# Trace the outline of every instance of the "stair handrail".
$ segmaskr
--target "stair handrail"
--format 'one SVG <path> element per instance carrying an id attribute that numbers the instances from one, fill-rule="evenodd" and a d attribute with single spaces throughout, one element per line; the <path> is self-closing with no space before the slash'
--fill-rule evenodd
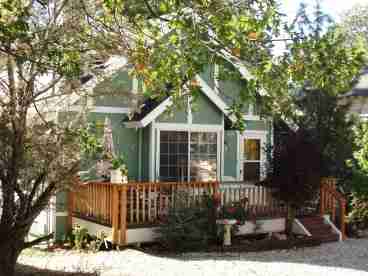
<path id="1" fill-rule="evenodd" d="M 331 211 L 332 215 L 332 219 L 334 220 L 336 212 L 336 206 L 335 202 L 338 202 L 340 206 L 339 211 L 340 224 L 339 227 L 342 236 L 342 240 L 346 238 L 346 225 L 345 221 L 346 215 L 346 205 L 347 201 L 343 194 L 337 191 L 335 185 L 331 185 L 331 181 L 330 178 L 327 185 L 324 181 L 321 182 L 320 193 L 320 215 L 323 216 L 327 211 Z"/>

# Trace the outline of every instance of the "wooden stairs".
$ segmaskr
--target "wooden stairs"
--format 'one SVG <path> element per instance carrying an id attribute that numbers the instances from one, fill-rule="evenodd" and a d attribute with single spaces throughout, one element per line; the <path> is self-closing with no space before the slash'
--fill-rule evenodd
<path id="1" fill-rule="evenodd" d="M 310 233 L 312 236 L 312 238 L 324 243 L 329 242 L 334 242 L 339 241 L 339 234 L 335 233 L 331 225 L 325 223 L 324 218 L 320 216 L 312 216 L 308 217 L 304 217 L 299 219 L 299 220 L 303 225 Z"/>

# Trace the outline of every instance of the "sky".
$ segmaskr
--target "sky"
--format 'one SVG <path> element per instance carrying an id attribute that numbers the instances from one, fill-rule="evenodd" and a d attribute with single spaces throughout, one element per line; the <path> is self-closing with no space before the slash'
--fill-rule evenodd
<path id="1" fill-rule="evenodd" d="M 321 4 L 325 12 L 334 18 L 335 21 L 339 21 L 339 15 L 352 7 L 357 4 L 368 4 L 368 0 L 321 0 Z M 301 1 L 302 0 L 278 0 L 282 5 L 283 11 L 287 14 L 289 18 L 293 18 L 295 15 Z M 303 2 L 307 3 L 309 6 L 313 7 L 315 4 L 315 0 L 304 0 Z"/>
<path id="2" fill-rule="evenodd" d="M 351 8 L 355 5 L 362 4 L 368 4 L 368 0 L 320 0 L 323 11 L 332 17 L 335 22 L 339 22 L 340 18 L 340 15 Z M 316 0 L 278 0 L 281 5 L 281 11 L 288 16 L 289 23 L 294 19 L 301 2 L 306 3 L 308 7 L 313 11 L 314 5 L 315 7 Z M 273 52 L 277 55 L 282 54 L 285 50 L 285 42 L 274 42 L 275 47 Z"/>

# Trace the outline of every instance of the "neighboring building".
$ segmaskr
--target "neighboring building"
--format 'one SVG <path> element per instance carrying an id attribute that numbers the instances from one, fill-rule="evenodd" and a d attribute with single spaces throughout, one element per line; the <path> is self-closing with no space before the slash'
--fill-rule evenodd
<path id="1" fill-rule="evenodd" d="M 351 91 L 343 95 L 342 100 L 343 103 L 349 102 L 351 104 L 350 111 L 351 113 L 359 115 L 360 117 L 365 119 L 368 118 L 368 67 L 362 71 L 362 72 L 359 78 L 358 79 L 357 83 Z"/>

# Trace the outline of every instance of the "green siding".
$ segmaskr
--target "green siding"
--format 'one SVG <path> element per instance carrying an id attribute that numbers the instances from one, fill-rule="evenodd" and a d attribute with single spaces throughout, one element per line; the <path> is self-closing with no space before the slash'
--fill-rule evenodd
<path id="1" fill-rule="evenodd" d="M 57 241 L 61 241 L 65 240 L 67 234 L 69 229 L 68 230 L 68 225 L 67 220 L 68 222 L 68 216 L 63 215 L 61 216 L 56 216 L 56 220 L 55 239 Z M 63 191 L 64 192 L 58 192 L 56 195 L 56 202 L 55 211 L 57 212 L 64 213 L 68 211 L 68 196 L 67 198 L 68 193 Z"/>
<path id="2" fill-rule="evenodd" d="M 124 115 L 120 114 L 94 113 L 89 113 L 89 120 L 96 123 L 99 126 L 98 129 L 101 138 L 103 134 L 103 127 L 106 116 L 111 119 L 113 135 L 115 154 L 123 154 L 127 163 L 128 171 L 128 180 L 138 180 L 138 143 L 139 139 L 137 130 L 129 128 L 125 128 L 122 121 Z"/>
<path id="3" fill-rule="evenodd" d="M 156 120 L 157 122 L 166 123 L 187 123 L 187 116 L 186 107 L 178 107 L 175 111 L 171 110 L 169 112 L 165 112 L 159 116 Z"/>
<path id="4" fill-rule="evenodd" d="M 127 70 L 115 73 L 112 77 L 107 79 L 103 81 L 97 85 L 94 91 L 96 97 L 94 98 L 96 106 L 101 106 L 124 107 L 129 107 L 132 97 L 132 79 L 129 75 Z"/>
<path id="5" fill-rule="evenodd" d="M 193 104 L 192 113 L 192 120 L 193 124 L 218 124 L 216 125 L 222 124 L 223 118 L 222 112 L 203 94 L 201 93 L 198 97 Z"/>
<path id="6" fill-rule="evenodd" d="M 224 148 L 224 176 L 230 176 L 236 178 L 237 174 L 237 170 L 238 154 L 237 150 L 238 146 L 237 145 L 238 141 L 237 136 L 238 135 L 237 131 L 225 131 L 224 142 L 225 143 Z"/>
<path id="7" fill-rule="evenodd" d="M 247 120 L 245 121 L 246 127 L 245 125 L 246 130 L 268 130 L 269 126 L 267 125 L 269 124 L 268 122 L 263 120 L 257 121 L 251 121 Z"/>
<path id="8" fill-rule="evenodd" d="M 149 179 L 149 158 L 150 138 L 150 133 L 149 126 L 148 126 L 143 129 L 142 130 L 142 171 L 141 173 L 142 177 L 142 181 L 148 181 Z"/>
<path id="9" fill-rule="evenodd" d="M 68 228 L 68 217 L 66 216 L 56 216 L 56 222 L 55 237 L 55 241 L 59 242 L 64 241 L 67 237 L 69 229 Z"/>

